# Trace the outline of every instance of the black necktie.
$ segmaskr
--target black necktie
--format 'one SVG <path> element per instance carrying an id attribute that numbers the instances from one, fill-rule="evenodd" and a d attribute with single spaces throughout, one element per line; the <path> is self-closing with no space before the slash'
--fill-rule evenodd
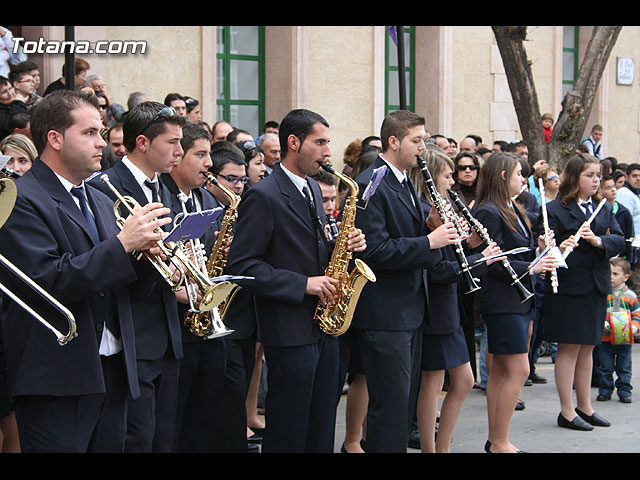
<path id="1" fill-rule="evenodd" d="M 95 244 L 99 243 L 100 240 L 95 219 L 89 210 L 87 201 L 83 187 L 73 187 L 71 190 L 72 195 L 79 199 L 80 204 L 80 208 L 88 224 L 90 232 Z M 109 290 L 105 295 L 106 324 L 108 329 L 116 338 L 120 338 L 120 332 L 119 323 L 117 319 L 117 309 Z"/>
<path id="2" fill-rule="evenodd" d="M 189 197 L 185 203 L 185 204 L 187 212 L 191 213 L 194 211 L 193 204 L 193 200 L 190 198 Z"/>
<path id="3" fill-rule="evenodd" d="M 87 222 L 91 236 L 95 244 L 99 243 L 100 241 L 97 227 L 93 216 L 89 209 L 87 201 L 83 187 L 75 187 L 71 189 L 72 195 L 79 199 L 80 207 L 81 211 Z"/>
<path id="4" fill-rule="evenodd" d="M 307 185 L 304 185 L 302 190 L 308 207 L 312 222 L 316 231 L 319 232 L 320 236 L 326 244 L 327 240 L 323 229 L 321 221 L 317 214 L 311 193 Z"/>
<path id="5" fill-rule="evenodd" d="M 149 180 L 145 181 L 145 185 L 152 191 L 152 202 L 158 202 L 158 186 L 157 182 L 153 181 L 147 181 Z"/>
<path id="6" fill-rule="evenodd" d="M 590 217 L 592 213 L 591 202 L 582 202 L 581 205 L 585 210 L 585 215 L 588 219 Z"/>

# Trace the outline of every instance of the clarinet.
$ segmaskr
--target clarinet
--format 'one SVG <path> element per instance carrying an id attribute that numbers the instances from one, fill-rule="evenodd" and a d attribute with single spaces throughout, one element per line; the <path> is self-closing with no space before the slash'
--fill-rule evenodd
<path id="1" fill-rule="evenodd" d="M 444 207 L 443 198 L 437 190 L 435 184 L 427 166 L 427 162 L 418 154 L 418 164 L 422 172 L 430 201 L 432 205 L 436 209 L 443 224 L 449 221 Z M 468 262 L 463 250 L 462 242 L 458 241 L 454 246 L 455 255 L 461 270 L 467 288 L 465 294 L 471 293 L 480 289 L 476 279 L 472 276 Z M 460 230 L 458 222 L 454 222 L 460 236 L 465 233 Z"/>
<path id="2" fill-rule="evenodd" d="M 450 191 L 449 194 L 453 201 L 460 211 L 461 215 L 465 218 L 471 227 L 478 235 L 486 246 L 489 246 L 493 241 L 485 231 L 483 226 L 477 219 L 473 217 L 464 203 L 454 191 Z M 513 269 L 507 258 L 503 258 L 500 262 L 503 268 L 513 281 L 512 285 L 516 288 L 522 303 L 530 299 L 533 295 L 521 282 L 517 274 Z"/>

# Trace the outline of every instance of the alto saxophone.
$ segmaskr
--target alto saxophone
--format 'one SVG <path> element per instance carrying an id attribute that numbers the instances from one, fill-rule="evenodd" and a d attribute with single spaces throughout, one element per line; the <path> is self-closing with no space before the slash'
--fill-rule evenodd
<path id="1" fill-rule="evenodd" d="M 319 301 L 314 315 L 314 320 L 323 332 L 334 336 L 338 336 L 346 332 L 350 325 L 356 305 L 362 290 L 367 281 L 375 282 L 376 278 L 372 270 L 360 259 L 354 259 L 355 267 L 350 274 L 348 268 L 353 253 L 347 249 L 348 234 L 355 229 L 356 206 L 359 189 L 357 183 L 345 175 L 336 172 L 331 163 L 325 162 L 320 164 L 323 169 L 337 177 L 349 186 L 351 193 L 347 198 L 343 212 L 342 222 L 337 235 L 334 248 L 330 262 L 324 274 L 339 281 L 336 297 L 336 304 L 325 304 Z"/>
<path id="2" fill-rule="evenodd" d="M 229 334 L 233 332 L 225 327 L 223 321 L 228 309 L 240 286 L 227 282 L 218 284 L 222 291 L 217 293 L 224 294 L 223 299 L 211 312 L 189 311 L 185 314 L 184 324 L 189 327 L 190 331 L 194 334 L 201 337 L 214 338 Z M 222 221 L 221 227 L 206 264 L 207 275 L 211 278 L 220 277 L 223 273 L 227 263 L 227 259 L 225 251 L 229 241 L 233 234 L 233 228 L 236 218 L 239 199 L 237 195 L 229 189 L 222 185 L 218 181 L 212 174 L 204 172 L 207 181 L 219 187 L 228 198 L 230 202 Z"/>

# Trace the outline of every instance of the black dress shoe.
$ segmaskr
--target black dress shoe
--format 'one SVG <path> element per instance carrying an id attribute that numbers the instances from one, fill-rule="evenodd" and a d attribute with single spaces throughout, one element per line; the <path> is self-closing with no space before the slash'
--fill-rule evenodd
<path id="1" fill-rule="evenodd" d="M 260 435 L 254 434 L 247 438 L 247 442 L 250 444 L 258 444 L 262 443 L 262 438 Z"/>
<path id="2" fill-rule="evenodd" d="M 492 443 L 488 440 L 487 440 L 484 446 L 484 449 L 486 453 L 494 453 L 490 451 L 491 444 Z"/>
<path id="3" fill-rule="evenodd" d="M 620 396 L 619 398 L 620 402 L 625 403 L 632 403 L 632 401 L 631 396 Z"/>
<path id="4" fill-rule="evenodd" d="M 530 380 L 535 384 L 545 384 L 547 383 L 547 379 L 535 373 L 532 373 L 529 377 Z"/>
<path id="5" fill-rule="evenodd" d="M 250 443 L 248 443 L 247 448 L 247 453 L 260 453 L 260 449 L 259 445 Z"/>
<path id="6" fill-rule="evenodd" d="M 519 399 L 516 405 L 515 410 L 517 411 L 521 411 L 525 409 L 526 407 L 524 401 L 523 401 L 520 399 Z"/>
<path id="7" fill-rule="evenodd" d="M 410 433 L 408 444 L 408 448 L 416 449 L 420 449 L 421 448 L 420 441 L 420 435 L 418 430 L 412 430 Z"/>
<path id="8" fill-rule="evenodd" d="M 595 412 L 591 415 L 587 415 L 583 412 L 576 408 L 575 410 L 579 417 L 591 425 L 595 426 L 608 427 L 612 424 L 607 420 L 602 417 Z"/>
<path id="9" fill-rule="evenodd" d="M 592 426 L 583 420 L 577 415 L 572 421 L 570 421 L 563 417 L 561 413 L 560 413 L 557 419 L 558 426 L 565 428 L 576 430 L 584 431 L 588 431 L 593 430 L 593 426 Z"/>

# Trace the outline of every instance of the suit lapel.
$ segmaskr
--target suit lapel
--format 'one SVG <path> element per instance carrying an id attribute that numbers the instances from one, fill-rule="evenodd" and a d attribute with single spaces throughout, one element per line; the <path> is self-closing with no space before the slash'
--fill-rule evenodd
<path id="1" fill-rule="evenodd" d="M 392 172 L 389 172 L 385 177 L 384 181 L 386 181 L 389 187 L 394 190 L 397 196 L 400 201 L 409 211 L 416 221 L 420 222 L 420 217 L 418 213 L 418 205 L 414 206 L 410 195 Z"/>
<path id="2" fill-rule="evenodd" d="M 42 187 L 44 191 L 48 192 L 53 200 L 58 204 L 60 209 L 75 223 L 85 232 L 90 243 L 94 246 L 94 243 L 88 227 L 87 222 L 78 206 L 72 196 L 64 187 L 53 171 L 41 160 L 37 159 L 32 168 L 35 177 Z"/>
<path id="3" fill-rule="evenodd" d="M 315 230 L 306 201 L 298 190 L 278 164 L 276 164 L 272 173 L 278 183 L 281 193 L 287 198 L 286 202 L 291 211 L 301 220 L 306 227 L 315 232 Z"/>

